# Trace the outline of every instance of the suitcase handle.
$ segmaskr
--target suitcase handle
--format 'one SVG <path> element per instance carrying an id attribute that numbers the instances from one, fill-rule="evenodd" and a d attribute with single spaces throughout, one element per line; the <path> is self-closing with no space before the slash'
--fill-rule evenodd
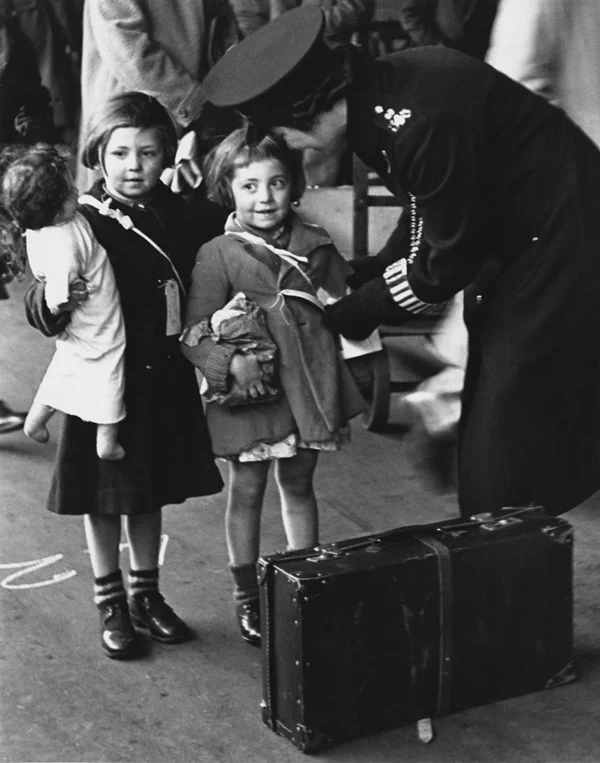
<path id="1" fill-rule="evenodd" d="M 437 527 L 436 532 L 453 536 L 464 534 L 469 531 L 475 528 L 479 528 L 488 531 L 495 531 L 513 525 L 522 523 L 524 515 L 543 513 L 545 509 L 540 505 L 530 505 L 521 507 L 502 507 L 503 515 L 494 515 L 490 513 L 485 513 L 472 515 L 468 521 L 451 525 L 447 527 Z"/>
<path id="2" fill-rule="evenodd" d="M 315 563 L 340 557 L 349 552 L 362 548 L 375 552 L 379 550 L 384 544 L 395 542 L 402 538 L 420 536 L 430 533 L 438 533 L 443 535 L 458 536 L 466 533 L 475 528 L 481 528 L 489 531 L 502 529 L 506 526 L 522 522 L 520 517 L 525 515 L 543 513 L 543 506 L 530 504 L 526 506 L 502 508 L 503 516 L 497 516 L 486 513 L 473 516 L 465 522 L 450 520 L 445 527 L 440 527 L 438 523 L 426 525 L 410 525 L 359 538 L 354 542 L 350 541 L 335 542 L 323 545 L 318 545 L 311 549 L 298 550 L 296 554 L 292 552 L 283 552 L 279 555 L 273 555 L 273 561 L 279 556 L 287 561 L 301 560 Z"/>

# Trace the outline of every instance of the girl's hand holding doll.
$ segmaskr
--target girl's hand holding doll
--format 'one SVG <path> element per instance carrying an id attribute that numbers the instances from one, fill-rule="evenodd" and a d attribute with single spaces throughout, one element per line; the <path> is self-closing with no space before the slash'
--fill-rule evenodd
<path id="1" fill-rule="evenodd" d="M 58 305 L 54 312 L 57 314 L 71 311 L 87 300 L 89 296 L 87 284 L 84 280 L 77 280 L 69 285 L 69 296 L 67 301 Z"/>
<path id="2" fill-rule="evenodd" d="M 245 398 L 249 396 L 255 398 L 267 394 L 263 382 L 263 372 L 256 356 L 252 353 L 243 354 L 239 353 L 235 353 L 232 357 L 230 368 L 230 372 L 234 379 L 234 383 Z"/>

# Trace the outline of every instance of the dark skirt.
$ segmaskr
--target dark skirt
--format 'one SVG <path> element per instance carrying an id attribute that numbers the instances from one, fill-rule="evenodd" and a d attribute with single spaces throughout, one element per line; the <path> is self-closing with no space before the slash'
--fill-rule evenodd
<path id="1" fill-rule="evenodd" d="M 223 481 L 214 460 L 194 370 L 187 360 L 181 355 L 177 341 L 173 339 L 172 352 L 151 367 L 140 365 L 133 374 L 130 369 L 126 375 L 126 417 L 119 425 L 119 441 L 127 453 L 122 461 L 106 461 L 99 459 L 96 453 L 96 425 L 68 415 L 64 416 L 58 441 L 57 454 L 47 507 L 51 512 L 70 515 L 131 515 L 156 511 L 166 504 L 179 504 L 191 497 L 218 493 L 223 488 Z"/>

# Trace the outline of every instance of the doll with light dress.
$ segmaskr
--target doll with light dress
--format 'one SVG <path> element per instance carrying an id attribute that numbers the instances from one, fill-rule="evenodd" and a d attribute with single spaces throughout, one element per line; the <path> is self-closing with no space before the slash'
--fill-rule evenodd
<path id="1" fill-rule="evenodd" d="M 124 419 L 124 367 L 125 329 L 115 278 L 105 250 L 94 237 L 90 225 L 77 208 L 77 192 L 65 157 L 52 145 L 38 144 L 21 150 L 12 150 L 13 154 L 5 163 L 1 181 L 1 203 L 10 225 L 24 236 L 29 264 L 35 277 L 45 282 L 45 297 L 48 308 L 55 315 L 68 308 L 70 286 L 76 281 L 85 281 L 88 298 L 72 310 L 70 323 L 56 339 L 56 350 L 31 406 L 24 429 L 26 435 L 43 444 L 50 438 L 47 423 L 57 410 L 97 424 L 96 450 L 99 458 L 106 460 L 121 460 L 126 453 L 118 441 L 118 423 Z"/>

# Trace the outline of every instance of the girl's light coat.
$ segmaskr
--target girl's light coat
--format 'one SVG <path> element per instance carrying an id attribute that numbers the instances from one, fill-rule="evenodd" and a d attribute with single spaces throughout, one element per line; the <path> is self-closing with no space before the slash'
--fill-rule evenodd
<path id="1" fill-rule="evenodd" d="M 346 291 L 345 278 L 352 271 L 323 229 L 307 225 L 294 214 L 289 251 L 308 260 L 300 264 L 307 278 L 288 260 L 280 259 L 267 248 L 234 235 L 237 225 L 231 218 L 227 226 L 229 233 L 218 237 L 201 248 L 196 261 L 185 321 L 190 324 L 209 317 L 239 291 L 263 307 L 270 331 L 279 351 L 279 381 L 285 394 L 284 399 L 262 405 L 256 404 L 230 409 L 211 403 L 207 404 L 207 418 L 215 454 L 221 456 L 237 454 L 260 442 L 275 442 L 297 430 L 304 441 L 318 442 L 328 440 L 333 433 L 364 409 L 364 401 L 340 355 L 338 340 L 324 324 L 322 311 L 311 301 L 320 288 L 336 299 Z M 185 354 L 202 372 L 213 386 L 226 386 L 231 352 L 206 337 L 195 347 L 183 346 Z M 287 289 L 305 293 L 308 298 L 283 294 Z"/>

